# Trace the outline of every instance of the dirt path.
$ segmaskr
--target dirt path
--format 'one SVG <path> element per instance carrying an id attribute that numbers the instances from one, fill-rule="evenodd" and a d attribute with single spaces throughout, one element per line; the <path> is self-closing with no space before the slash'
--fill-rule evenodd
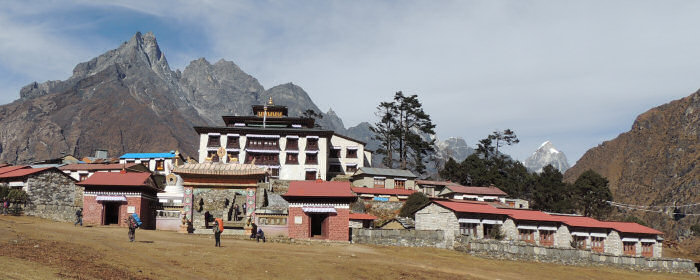
<path id="1" fill-rule="evenodd" d="M 408 248 L 337 244 L 332 245 L 318 244 L 311 245 L 267 243 L 222 238 L 222 248 L 214 248 L 212 237 L 187 235 L 170 232 L 138 230 L 136 236 L 137 242 L 128 242 L 126 229 L 111 227 L 75 227 L 71 224 L 54 222 L 28 217 L 16 217 L 0 216 L 0 270 L 8 279 L 52 279 L 56 278 L 79 279 L 546 279 L 698 279 L 692 275 L 644 273 L 600 267 L 573 267 L 549 264 L 481 259 L 453 251 L 428 248 Z"/>

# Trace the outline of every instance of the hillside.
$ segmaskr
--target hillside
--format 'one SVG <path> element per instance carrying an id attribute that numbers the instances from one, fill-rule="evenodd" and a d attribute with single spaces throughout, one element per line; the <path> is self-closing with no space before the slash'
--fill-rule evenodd
<path id="1" fill-rule="evenodd" d="M 186 155 L 196 155 L 197 137 L 192 127 L 196 125 L 223 125 L 221 115 L 248 115 L 252 104 L 262 104 L 270 96 L 279 104 L 288 106 L 290 115 L 297 116 L 307 109 L 322 112 L 301 87 L 288 83 L 265 90 L 254 77 L 250 76 L 232 62 L 223 60 L 211 64 L 203 58 L 191 62 L 183 71 L 171 69 L 153 34 L 136 33 L 128 42 L 89 61 L 78 64 L 74 69 L 71 77 L 64 81 L 33 82 L 20 91 L 20 99 L 0 107 L 0 162 L 25 163 L 70 154 L 81 157 L 93 154 L 96 149 L 107 149 L 110 155 L 117 156 L 127 152 L 152 152 L 178 149 Z M 342 121 L 334 112 L 330 111 L 318 122 L 324 127 L 341 133 L 345 132 Z"/>
<path id="2" fill-rule="evenodd" d="M 604 142 L 598 146 L 587 151 L 577 163 L 565 173 L 565 180 L 572 182 L 584 171 L 591 169 L 608 178 L 614 199 L 618 202 L 640 205 L 679 205 L 700 202 L 700 90 L 687 97 L 654 108 L 638 116 L 629 132 L 622 133 L 615 139 Z M 666 215 L 642 211 L 627 210 L 621 215 L 632 215 L 642 217 L 652 226 L 665 230 L 673 235 L 688 235 L 687 227 L 698 222 L 698 216 L 689 216 L 676 223 L 667 215 L 674 208 L 665 208 Z M 700 213 L 700 207 L 686 207 L 686 211 Z"/>

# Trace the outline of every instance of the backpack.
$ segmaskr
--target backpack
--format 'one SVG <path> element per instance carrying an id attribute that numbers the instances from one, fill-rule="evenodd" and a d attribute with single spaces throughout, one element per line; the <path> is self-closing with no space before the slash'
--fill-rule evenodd
<path id="1" fill-rule="evenodd" d="M 140 219 L 136 213 L 133 213 L 132 216 L 134 219 L 133 219 L 135 223 L 135 227 L 139 227 L 143 224 L 142 223 Z"/>
<path id="2" fill-rule="evenodd" d="M 219 232 L 223 232 L 224 230 L 223 220 L 221 218 L 217 218 L 215 219 L 218 224 Z"/>

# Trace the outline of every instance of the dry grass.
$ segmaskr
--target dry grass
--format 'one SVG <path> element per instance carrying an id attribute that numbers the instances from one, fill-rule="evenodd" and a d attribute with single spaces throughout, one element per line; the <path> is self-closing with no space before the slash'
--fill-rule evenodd
<path id="1" fill-rule="evenodd" d="M 691 275 L 675 274 L 645 273 L 601 267 L 576 267 L 548 264 L 481 259 L 453 251 L 427 248 L 408 248 L 337 244 L 314 244 L 310 245 L 267 243 L 229 239 L 222 239 L 223 248 L 214 248 L 212 237 L 186 235 L 170 232 L 137 230 L 137 242 L 131 243 L 127 241 L 126 229 L 110 227 L 74 227 L 70 224 L 53 222 L 29 217 L 11 217 L 1 216 L 0 221 L 0 269 L 4 278 L 15 279 L 48 279 L 61 278 L 84 279 L 546 279 L 698 279 Z"/>

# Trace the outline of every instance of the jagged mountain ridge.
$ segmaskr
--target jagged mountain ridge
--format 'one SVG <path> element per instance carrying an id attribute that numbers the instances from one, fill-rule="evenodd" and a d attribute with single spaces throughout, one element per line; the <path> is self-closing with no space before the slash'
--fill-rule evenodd
<path id="1" fill-rule="evenodd" d="M 555 147 L 550 141 L 546 141 L 529 157 L 523 162 L 524 166 L 531 172 L 541 173 L 544 167 L 550 164 L 561 172 L 564 172 L 570 167 L 567 159 L 564 153 L 555 148 Z"/>
<path id="2" fill-rule="evenodd" d="M 345 133 L 341 119 L 330 110 L 328 114 L 322 113 L 303 89 L 290 83 L 264 90 L 257 80 L 244 72 L 232 62 L 221 60 L 213 65 L 203 59 L 194 60 L 183 72 L 171 70 L 165 57 L 152 33 L 136 33 L 131 39 L 117 48 L 76 66 L 71 77 L 64 81 L 33 82 L 22 89 L 18 100 L 0 107 L 0 162 L 25 163 L 70 154 L 78 156 L 89 156 L 97 149 L 107 149 L 110 155 L 116 156 L 126 152 L 143 152 L 179 149 L 185 154 L 194 156 L 197 138 L 191 126 L 200 125 L 222 125 L 221 115 L 248 115 L 252 104 L 261 104 L 271 95 L 276 103 L 289 106 L 290 115 L 299 115 L 304 109 L 314 109 L 325 116 L 318 122 L 325 128 Z"/>
<path id="3" fill-rule="evenodd" d="M 587 151 L 579 161 L 565 173 L 565 180 L 572 182 L 582 173 L 590 168 L 607 178 L 615 201 L 637 205 L 680 205 L 700 202 L 700 105 L 700 90 L 687 97 L 653 108 L 637 117 L 630 130 Z M 699 221 L 698 216 L 690 216 L 681 220 L 681 223 L 675 223 L 669 216 L 639 211 L 630 211 L 623 214 L 642 217 L 646 217 L 651 226 L 673 233 L 687 231 L 688 226 Z M 682 209 L 693 213 L 700 213 L 700 207 Z"/>

